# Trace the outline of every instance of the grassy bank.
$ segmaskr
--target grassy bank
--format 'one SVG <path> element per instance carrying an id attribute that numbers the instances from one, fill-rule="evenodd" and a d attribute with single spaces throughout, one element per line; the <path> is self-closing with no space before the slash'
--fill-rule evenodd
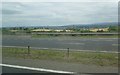
<path id="1" fill-rule="evenodd" d="M 76 63 L 88 64 L 92 64 L 102 66 L 117 66 L 118 62 L 118 55 L 114 53 L 105 53 L 93 52 L 95 53 L 91 52 L 78 52 L 70 51 L 69 56 L 68 55 L 67 51 L 51 50 L 38 50 L 32 49 L 30 50 L 30 54 L 28 54 L 28 51 L 26 47 L 26 49 L 24 48 L 13 48 L 3 47 L 3 57 L 13 57 L 17 58 L 32 59 L 37 59 L 41 60 L 39 59 L 50 60 L 59 61 L 63 62 Z"/>

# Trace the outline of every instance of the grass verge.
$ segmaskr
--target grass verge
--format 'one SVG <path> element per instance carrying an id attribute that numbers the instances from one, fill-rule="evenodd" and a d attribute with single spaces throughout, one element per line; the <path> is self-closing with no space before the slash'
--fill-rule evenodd
<path id="1" fill-rule="evenodd" d="M 42 50 L 30 49 L 30 54 L 28 54 L 28 52 L 27 48 L 15 48 L 3 47 L 2 49 L 3 53 L 3 57 L 13 57 L 17 58 L 30 59 L 40 59 L 38 60 L 42 59 L 47 60 L 45 59 L 50 60 L 52 60 L 64 62 L 77 63 L 88 64 L 92 64 L 102 66 L 118 66 L 118 54 L 116 53 L 107 53 L 91 52 L 80 52 L 70 51 L 69 53 L 69 57 L 67 51 L 52 50 L 48 49 L 50 50 Z"/>

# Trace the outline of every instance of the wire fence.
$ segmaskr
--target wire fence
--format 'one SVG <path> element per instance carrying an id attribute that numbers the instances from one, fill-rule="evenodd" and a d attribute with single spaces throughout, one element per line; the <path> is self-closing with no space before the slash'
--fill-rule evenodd
<path id="1" fill-rule="evenodd" d="M 42 48 L 34 47 L 26 46 L 28 47 L 8 46 L 4 46 L 3 45 L 2 50 L 3 57 L 13 57 L 17 58 L 32 59 L 41 59 L 46 60 L 44 59 L 53 60 L 65 61 L 70 62 L 78 62 L 78 63 L 80 62 L 90 64 L 90 63 L 99 65 L 103 66 L 101 65 L 109 65 L 113 64 L 111 65 L 116 66 L 118 63 L 118 53 L 116 52 L 107 52 L 103 51 L 101 52 L 95 51 L 77 50 L 73 50 L 69 48 L 63 49 L 57 50 L 59 49 Z"/>
<path id="2" fill-rule="evenodd" d="M 31 50 L 35 50 L 33 49 L 40 50 L 49 50 L 53 51 L 51 50 L 58 51 L 65 51 L 70 52 L 68 51 L 81 52 L 93 52 L 106 53 L 120 53 L 120 52 L 116 51 L 99 51 L 95 50 L 97 51 L 93 50 L 84 50 L 78 49 L 80 50 L 76 49 L 72 49 L 68 48 L 64 49 L 58 48 L 45 48 L 37 47 L 25 46 L 27 47 L 23 46 L 1 46 L 4 47 L 8 48 L 6 47 L 11 48 L 24 48 L 28 50 L 28 52 Z"/>

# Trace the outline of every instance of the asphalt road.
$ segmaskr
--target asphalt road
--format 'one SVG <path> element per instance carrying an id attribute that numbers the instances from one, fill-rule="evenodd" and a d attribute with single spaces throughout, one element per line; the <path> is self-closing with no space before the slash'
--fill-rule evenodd
<path id="1" fill-rule="evenodd" d="M 118 71 L 118 67 L 108 66 L 102 66 L 87 64 L 78 64 L 80 63 L 76 64 L 78 63 L 63 62 L 56 61 L 52 60 L 41 60 L 27 59 L 17 58 L 13 58 L 7 57 L 9 58 L 3 57 L 3 61 L 1 61 L 5 64 L 15 65 L 24 66 L 38 68 L 49 69 L 59 71 L 71 72 L 80 73 L 117 73 Z M 47 71 L 50 72 L 52 71 Z"/>
<path id="2" fill-rule="evenodd" d="M 37 71 L 33 70 L 35 71 L 31 70 L 28 70 L 19 68 L 18 70 L 18 68 L 6 67 L 2 67 L 3 71 L 2 70 L 2 75 L 118 75 L 118 73 L 83 73 L 79 74 L 81 73 L 72 74 L 68 74 L 56 73 L 47 72 Z"/>
<path id="3" fill-rule="evenodd" d="M 5 75 L 71 75 L 73 74 L 68 74 L 56 73 L 48 72 L 38 71 L 25 69 L 20 68 L 6 67 L 2 67 L 2 74 Z"/>
<path id="4" fill-rule="evenodd" d="M 48 72 L 37 71 L 33 70 L 35 71 L 31 70 L 23 69 L 19 68 L 18 70 L 18 68 L 6 67 L 2 67 L 2 73 L 46 73 Z"/>
<path id="5" fill-rule="evenodd" d="M 31 70 L 19 68 L 7 67 L 3 66 L 2 69 L 2 75 L 118 75 L 118 73 L 79 73 L 69 74 L 65 73 L 67 74 L 63 73 L 55 73 L 42 71 Z"/>
<path id="6" fill-rule="evenodd" d="M 58 38 L 32 38 L 28 36 L 9 36 L 5 35 L 7 36 L 3 36 L 2 43 L 3 46 L 23 46 L 27 47 L 28 45 L 32 47 L 47 48 L 52 48 L 65 49 L 70 48 L 72 50 L 88 50 L 103 51 L 118 51 L 118 39 L 112 38 L 71 38 L 65 37 L 67 38 L 60 38 L 62 37 Z"/>

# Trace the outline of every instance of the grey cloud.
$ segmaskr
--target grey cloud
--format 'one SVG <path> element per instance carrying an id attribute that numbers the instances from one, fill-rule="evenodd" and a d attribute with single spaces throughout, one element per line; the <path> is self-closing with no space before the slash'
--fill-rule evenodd
<path id="1" fill-rule="evenodd" d="M 21 3 L 17 2 L 3 2 L 2 5 L 2 14 L 5 15 L 10 15 L 17 14 L 21 14 L 22 12 L 23 7 L 25 7 L 25 5 Z"/>
<path id="2" fill-rule="evenodd" d="M 2 14 L 9 15 L 17 14 L 21 14 L 21 12 L 16 10 L 4 9 L 2 9 Z"/>
<path id="3" fill-rule="evenodd" d="M 10 15 L 8 15 L 4 17 L 8 19 L 4 19 L 7 20 L 6 24 L 13 24 L 30 25 L 43 25 L 50 24 L 48 25 L 65 24 L 85 23 L 89 23 L 106 22 L 117 21 L 117 7 L 116 3 L 95 3 L 91 2 L 85 3 L 87 2 L 81 3 L 63 3 L 65 2 L 57 3 L 38 3 L 30 2 L 32 3 L 26 2 L 28 3 L 20 3 L 23 4 L 19 6 L 19 5 L 15 3 L 11 4 L 8 3 L 7 7 L 6 5 L 3 11 L 3 14 L 8 14 Z M 10 14 L 15 14 L 19 14 L 20 15 L 15 15 L 11 17 Z"/>

